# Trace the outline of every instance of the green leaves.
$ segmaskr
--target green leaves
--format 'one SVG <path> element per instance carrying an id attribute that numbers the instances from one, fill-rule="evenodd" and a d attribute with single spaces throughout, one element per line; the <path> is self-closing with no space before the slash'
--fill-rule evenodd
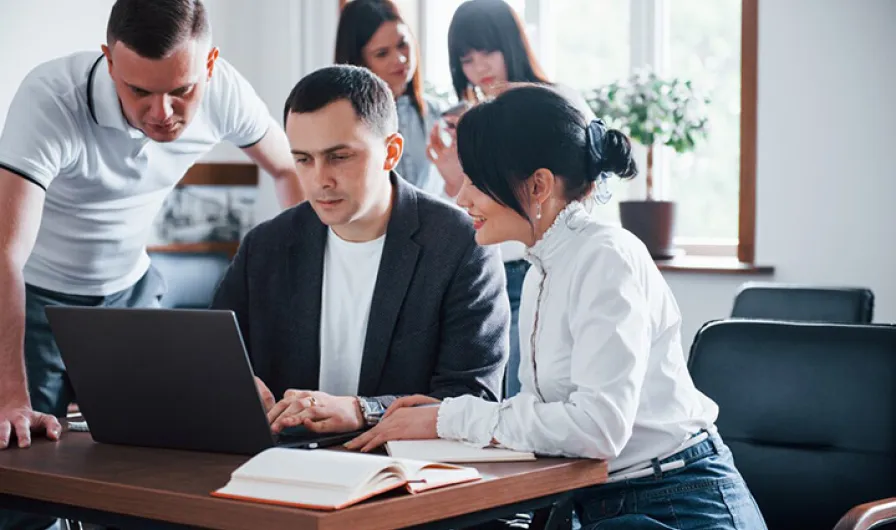
<path id="1" fill-rule="evenodd" d="M 661 78 L 648 69 L 636 72 L 627 80 L 615 82 L 593 90 L 585 94 L 586 99 L 597 116 L 604 119 L 609 126 L 620 129 L 636 141 L 646 146 L 658 144 L 668 145 L 681 154 L 692 150 L 708 135 L 708 110 L 709 98 L 700 94 L 690 81 L 676 78 Z"/>

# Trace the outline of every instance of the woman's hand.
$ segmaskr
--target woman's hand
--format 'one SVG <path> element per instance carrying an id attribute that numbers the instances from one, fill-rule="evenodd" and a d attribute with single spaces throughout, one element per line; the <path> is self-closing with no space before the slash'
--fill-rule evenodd
<path id="1" fill-rule="evenodd" d="M 427 158 L 436 166 L 445 183 L 445 193 L 454 198 L 459 192 L 463 181 L 464 174 L 458 157 L 457 148 L 456 127 L 460 117 L 449 115 L 442 118 L 447 124 L 447 132 L 451 139 L 450 145 L 445 145 L 441 136 L 442 125 L 438 122 L 431 131 L 426 151 Z"/>
<path id="2" fill-rule="evenodd" d="M 346 444 L 346 448 L 363 452 L 368 452 L 391 440 L 404 440 L 437 439 L 437 423 L 440 401 L 426 396 L 415 395 L 396 400 L 387 410 L 378 425 Z"/>
<path id="3" fill-rule="evenodd" d="M 388 418 L 391 414 L 400 409 L 408 407 L 429 406 L 440 404 L 441 400 L 424 395 L 416 394 L 397 399 L 389 406 L 384 414 L 382 419 Z"/>

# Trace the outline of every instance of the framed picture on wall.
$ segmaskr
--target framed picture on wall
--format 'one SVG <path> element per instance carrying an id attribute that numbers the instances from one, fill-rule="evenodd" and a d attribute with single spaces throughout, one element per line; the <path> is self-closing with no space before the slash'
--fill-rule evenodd
<path id="1" fill-rule="evenodd" d="M 242 238 L 254 224 L 254 209 L 258 191 L 258 168 L 254 164 L 242 163 L 201 163 L 193 166 L 166 199 L 154 222 L 148 245 L 150 252 L 223 252 L 234 254 Z"/>

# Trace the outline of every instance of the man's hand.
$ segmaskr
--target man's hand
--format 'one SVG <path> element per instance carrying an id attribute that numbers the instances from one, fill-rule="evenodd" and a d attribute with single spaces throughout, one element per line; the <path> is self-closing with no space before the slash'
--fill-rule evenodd
<path id="1" fill-rule="evenodd" d="M 6 449 L 14 432 L 20 447 L 29 447 L 31 440 L 31 431 L 45 431 L 51 439 L 58 439 L 61 429 L 58 419 L 35 412 L 31 409 L 28 393 L 23 348 L 26 321 L 25 312 L 25 284 L 22 270 L 33 248 L 41 222 L 45 194 L 43 189 L 31 182 L 5 169 L 0 169 L 0 211 L 4 212 L 5 219 L 0 220 L 0 449 Z"/>
<path id="2" fill-rule="evenodd" d="M 437 422 L 440 404 L 438 400 L 424 396 L 410 396 L 397 400 L 389 409 L 380 422 L 375 427 L 344 445 L 347 449 L 368 452 L 391 440 L 405 440 L 438 439 Z"/>
<path id="3" fill-rule="evenodd" d="M 18 447 L 25 448 L 31 446 L 31 433 L 45 433 L 48 438 L 55 441 L 59 439 L 62 431 L 60 423 L 54 416 L 33 411 L 29 405 L 19 406 L 7 405 L 0 408 L 0 450 L 7 448 L 11 440 L 12 433 L 16 435 L 18 442 Z"/>
<path id="4" fill-rule="evenodd" d="M 360 429 L 364 426 L 364 420 L 356 397 L 332 396 L 326 393 L 317 391 L 290 390 L 286 391 L 282 400 L 274 405 L 272 409 L 268 411 L 268 418 L 273 432 L 278 433 L 287 428 L 302 425 L 313 432 L 322 433 L 331 433 L 348 432 Z"/>
<path id="5" fill-rule="evenodd" d="M 262 400 L 265 412 L 269 412 L 275 405 L 276 401 L 272 393 L 262 380 L 256 376 L 254 378 L 257 389 Z"/>

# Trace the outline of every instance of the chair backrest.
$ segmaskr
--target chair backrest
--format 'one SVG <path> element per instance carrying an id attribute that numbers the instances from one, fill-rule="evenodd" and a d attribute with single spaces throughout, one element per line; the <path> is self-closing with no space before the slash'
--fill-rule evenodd
<path id="1" fill-rule="evenodd" d="M 896 326 L 827 324 L 741 320 L 737 319 L 708 323 L 698 333 L 691 350 L 691 373 L 696 386 L 721 407 L 717 425 L 722 438 L 726 441 L 771 530 L 786 528 L 833 528 L 839 518 L 855 505 L 896 495 Z"/>
<path id="2" fill-rule="evenodd" d="M 229 255 L 222 253 L 210 253 L 206 254 L 158 252 L 151 254 L 152 263 L 162 274 L 168 287 L 166 293 L 160 302 L 163 308 L 175 308 L 196 309 L 209 307 L 218 284 L 226 271 L 231 261 Z"/>
<path id="3" fill-rule="evenodd" d="M 731 316 L 741 318 L 844 323 L 868 323 L 872 321 L 874 296 L 870 289 L 857 287 L 828 287 L 760 282 L 752 282 L 744 285 L 736 295 Z"/>

